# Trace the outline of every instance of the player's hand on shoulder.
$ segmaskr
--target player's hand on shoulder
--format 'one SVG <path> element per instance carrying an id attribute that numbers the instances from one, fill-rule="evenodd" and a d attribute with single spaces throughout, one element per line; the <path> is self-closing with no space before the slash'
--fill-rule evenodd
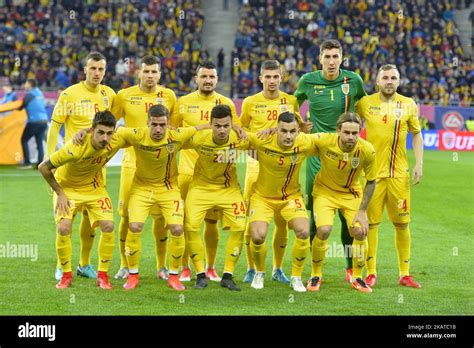
<path id="1" fill-rule="evenodd" d="M 271 128 L 270 128 L 258 131 L 257 134 L 257 138 L 261 140 L 262 140 L 266 139 L 270 137 L 277 132 L 277 128 L 275 127 Z"/>
<path id="2" fill-rule="evenodd" d="M 233 130 L 237 133 L 239 140 L 243 140 L 246 141 L 248 140 L 248 136 L 244 129 L 243 128 L 239 126 L 234 124 L 233 126 Z"/>
<path id="3" fill-rule="evenodd" d="M 313 126 L 313 123 L 310 121 L 305 121 L 307 122 L 303 122 L 300 126 L 300 130 L 305 133 L 310 134 Z"/>
<path id="4" fill-rule="evenodd" d="M 73 143 L 76 145 L 83 145 L 84 143 L 84 139 L 90 130 L 91 129 L 84 129 L 74 134 L 73 139 Z"/>

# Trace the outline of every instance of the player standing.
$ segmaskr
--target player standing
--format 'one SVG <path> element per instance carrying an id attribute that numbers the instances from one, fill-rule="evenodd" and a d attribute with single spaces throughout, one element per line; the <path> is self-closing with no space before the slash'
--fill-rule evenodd
<path id="1" fill-rule="evenodd" d="M 112 107 L 112 112 L 118 120 L 123 117 L 126 127 L 136 128 L 147 126 L 148 112 L 153 105 L 162 104 L 172 113 L 176 102 L 176 96 L 172 90 L 158 84 L 161 76 L 160 61 L 158 57 L 147 55 L 141 59 L 139 73 L 139 84 L 119 91 Z M 114 278 L 118 279 L 126 279 L 128 275 L 128 266 L 125 251 L 125 242 L 129 227 L 128 206 L 130 191 L 136 168 L 136 159 L 134 147 L 125 148 L 121 171 L 118 213 L 121 217 L 119 228 L 120 250 L 121 261 L 120 268 Z M 157 276 L 161 279 L 167 279 L 168 273 L 166 266 L 166 254 L 168 237 L 168 231 L 164 227 L 163 218 L 158 210 L 152 209 L 153 224 L 152 230 L 155 241 L 157 264 Z"/>
<path id="2" fill-rule="evenodd" d="M 98 111 L 109 110 L 113 102 L 116 93 L 109 87 L 101 84 L 106 71 L 106 59 L 100 52 L 91 52 L 86 56 L 84 70 L 85 76 L 85 80 L 69 87 L 62 92 L 55 106 L 52 117 L 51 124 L 47 138 L 47 150 L 48 158 L 55 150 L 57 145 L 59 133 L 63 123 L 65 128 L 65 142 L 71 139 L 75 133 L 86 128 L 90 128 L 94 116 Z M 88 278 L 97 278 L 97 273 L 90 264 L 90 254 L 95 238 L 95 231 L 91 226 L 90 220 L 85 210 L 82 215 L 80 226 L 80 260 L 77 269 L 77 274 Z M 62 269 L 58 258 L 55 276 L 56 280 L 62 279 Z"/>
<path id="3" fill-rule="evenodd" d="M 307 99 L 309 104 L 309 119 L 313 124 L 312 132 L 319 132 L 334 133 L 336 129 L 336 123 L 340 115 L 345 112 L 354 111 L 356 102 L 366 94 L 362 79 L 357 73 L 340 68 L 342 61 L 342 45 L 336 40 L 326 40 L 320 46 L 319 60 L 323 69 L 304 74 L 300 79 L 295 94 L 300 105 Z M 313 205 L 312 192 L 314 180 L 321 167 L 321 159 L 317 157 L 310 157 L 307 162 L 306 173 L 306 181 L 307 209 L 311 211 L 310 219 L 311 233 L 313 239 L 316 232 L 313 214 Z M 340 211 L 339 216 L 341 220 L 341 238 L 346 254 L 346 280 L 349 282 L 352 271 L 352 260 L 349 253 L 353 238 L 349 235 L 348 225 Z"/>
<path id="4" fill-rule="evenodd" d="M 279 89 L 282 79 L 282 74 L 280 63 L 276 60 L 267 60 L 262 63 L 260 70 L 260 75 L 259 79 L 263 86 L 263 90 L 256 94 L 245 98 L 242 105 L 242 111 L 240 117 L 240 124 L 251 132 L 256 132 L 262 130 L 276 127 L 279 114 L 286 112 L 294 113 L 298 124 L 303 124 L 299 111 L 299 106 L 295 97 L 284 92 Z M 275 217 L 275 228 L 273 234 L 273 266 L 272 279 L 286 283 L 290 283 L 282 268 L 283 261 L 288 238 L 287 233 L 287 223 L 278 213 Z M 249 205 L 250 195 L 259 172 L 259 162 L 255 159 L 249 156 L 247 162 L 244 192 L 244 198 Z M 247 262 L 247 272 L 243 281 L 251 283 L 255 274 L 255 265 L 250 248 L 250 227 L 248 223 L 246 230 L 245 239 Z"/>
<path id="5" fill-rule="evenodd" d="M 211 112 L 214 106 L 219 105 L 228 105 L 232 114 L 232 121 L 234 129 L 238 129 L 237 125 L 238 120 L 234 104 L 230 99 L 216 92 L 215 91 L 218 81 L 217 68 L 213 63 L 204 63 L 197 67 L 195 79 L 198 90 L 182 97 L 178 101 L 176 106 L 170 119 L 170 125 L 177 127 L 185 127 L 209 124 Z M 206 224 L 204 234 L 206 250 L 206 277 L 213 281 L 219 282 L 221 279 L 217 274 L 215 267 L 218 240 L 219 238 L 217 225 L 218 215 L 218 211 L 209 211 L 205 219 Z M 182 197 L 186 202 L 187 198 L 188 188 L 194 173 L 194 168 L 198 155 L 196 151 L 192 149 L 182 149 L 178 167 L 178 181 Z M 189 254 L 186 249 L 183 259 L 183 267 L 180 279 L 183 281 L 191 281 L 191 271 L 189 267 Z"/>
<path id="6" fill-rule="evenodd" d="M 416 163 L 413 172 L 413 184 L 419 183 L 422 177 L 423 155 L 423 141 L 418 116 L 418 109 L 413 99 L 401 95 L 396 92 L 400 82 L 400 73 L 395 65 L 387 64 L 380 68 L 377 77 L 379 92 L 362 98 L 357 105 L 357 110 L 365 120 L 367 140 L 372 143 L 377 153 L 376 161 L 377 179 L 377 186 L 373 198 L 368 207 L 367 213 L 370 225 L 368 237 L 369 248 L 368 252 L 366 281 L 369 286 L 374 286 L 376 282 L 376 257 L 378 241 L 378 230 L 385 206 L 395 229 L 395 237 L 400 279 L 400 285 L 416 288 L 421 287 L 410 274 L 410 232 L 409 228 L 410 216 L 410 181 L 409 168 L 406 147 L 407 133 L 411 132 L 413 136 L 413 145 Z"/>

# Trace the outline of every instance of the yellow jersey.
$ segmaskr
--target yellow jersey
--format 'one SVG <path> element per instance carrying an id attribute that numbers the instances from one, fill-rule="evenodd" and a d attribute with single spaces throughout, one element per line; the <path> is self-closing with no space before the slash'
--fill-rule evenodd
<path id="1" fill-rule="evenodd" d="M 60 124 L 64 124 L 65 130 L 65 142 L 71 139 L 78 131 L 91 127 L 95 113 L 99 111 L 110 110 L 115 98 L 116 94 L 110 87 L 103 85 L 98 85 L 95 89 L 89 88 L 83 81 L 69 87 L 62 92 L 54 108 L 51 121 Z M 54 149 L 56 144 L 50 148 Z"/>
<path id="2" fill-rule="evenodd" d="M 179 98 L 170 120 L 170 125 L 177 127 L 183 126 L 184 127 L 195 126 L 205 124 L 209 124 L 211 119 L 211 111 L 213 107 L 220 104 L 227 105 L 230 107 L 232 114 L 232 120 L 233 124 L 239 124 L 239 122 L 234 104 L 232 100 L 216 92 L 214 92 L 208 96 L 201 95 L 199 91 L 195 91 L 183 97 Z M 193 175 L 194 171 L 194 168 L 198 155 L 193 149 L 186 149 L 181 152 L 179 161 L 178 172 L 181 174 Z"/>
<path id="3" fill-rule="evenodd" d="M 301 133 L 296 137 L 294 145 L 291 149 L 285 150 L 280 147 L 277 142 L 277 133 L 266 139 L 260 141 L 254 133 L 248 133 L 250 145 L 257 150 L 257 158 L 260 164 L 260 167 L 257 180 L 253 187 L 255 192 L 266 198 L 272 199 L 287 200 L 295 197 L 301 195 L 301 190 L 299 180 L 299 172 L 304 159 L 308 156 L 316 155 L 316 147 L 315 143 L 318 138 L 317 134 L 305 134 Z"/>
<path id="4" fill-rule="evenodd" d="M 167 129 L 165 135 L 162 140 L 158 141 L 152 139 L 150 135 L 150 130 L 148 127 L 136 128 L 120 127 L 117 131 L 118 135 L 128 144 L 134 147 L 136 156 L 136 170 L 134 180 L 134 184 L 146 187 L 153 187 L 157 188 L 164 187 L 169 190 L 178 187 L 177 180 L 177 170 L 176 157 L 177 153 L 182 147 L 197 131 L 195 127 L 179 128 L 171 130 Z"/>
<path id="5" fill-rule="evenodd" d="M 91 134 L 86 134 L 83 145 L 75 145 L 72 140 L 68 141 L 62 148 L 52 154 L 49 159 L 53 166 L 58 168 L 55 172 L 55 177 L 60 186 L 64 189 L 74 189 L 75 191 L 88 192 L 105 187 L 105 182 L 102 169 L 105 165 L 116 153 L 125 144 L 115 133 L 110 144 L 104 149 L 98 150 L 93 147 L 91 141 Z"/>
<path id="6" fill-rule="evenodd" d="M 359 179 L 360 175 L 364 170 L 367 181 L 376 180 L 375 153 L 374 147 L 368 142 L 359 137 L 357 144 L 351 152 L 344 152 L 339 146 L 339 138 L 338 134 L 330 133 L 316 133 L 317 137 L 315 141 L 316 151 L 321 160 L 321 168 L 318 174 L 313 187 L 313 195 L 317 195 L 321 191 L 329 192 L 331 194 L 337 193 L 348 199 L 362 197 Z"/>
<path id="7" fill-rule="evenodd" d="M 113 103 L 111 111 L 118 121 L 122 116 L 126 127 L 134 128 L 147 126 L 148 112 L 151 106 L 158 104 L 163 104 L 168 110 L 170 115 L 172 114 L 176 101 L 175 93 L 171 89 L 158 85 L 155 91 L 151 93 L 147 93 L 141 90 L 139 84 L 119 91 Z M 125 149 L 122 166 L 129 168 L 136 168 L 136 158 L 133 146 Z"/>
<path id="8" fill-rule="evenodd" d="M 414 100 L 396 93 L 393 100 L 385 102 L 380 99 L 379 92 L 371 95 L 363 97 L 356 106 L 356 112 L 365 120 L 366 128 L 366 138 L 374 147 L 377 153 L 376 162 L 377 178 L 394 177 L 405 177 L 409 176 L 409 168 L 406 147 L 407 132 L 409 131 L 415 134 L 419 133 L 421 129 L 418 117 L 418 109 Z"/>
<path id="9" fill-rule="evenodd" d="M 213 140 L 212 129 L 205 129 L 196 134 L 185 146 L 185 148 L 190 148 L 195 150 L 198 157 L 194 169 L 194 173 L 191 186 L 205 186 L 210 188 L 210 190 L 231 187 L 239 187 L 236 166 L 235 164 L 240 155 L 244 155 L 242 150 L 248 149 L 249 145 L 249 141 L 239 141 L 236 132 L 231 130 L 228 141 L 224 144 L 220 145 L 216 144 Z"/>
<path id="10" fill-rule="evenodd" d="M 240 117 L 240 122 L 243 127 L 248 129 L 252 132 L 256 132 L 265 129 L 276 127 L 277 125 L 279 115 L 284 112 L 289 112 L 294 113 L 299 124 L 303 123 L 299 110 L 299 106 L 296 97 L 281 91 L 280 90 L 278 98 L 272 99 L 268 99 L 264 96 L 263 91 L 256 94 L 245 98 L 242 104 L 242 111 Z"/>

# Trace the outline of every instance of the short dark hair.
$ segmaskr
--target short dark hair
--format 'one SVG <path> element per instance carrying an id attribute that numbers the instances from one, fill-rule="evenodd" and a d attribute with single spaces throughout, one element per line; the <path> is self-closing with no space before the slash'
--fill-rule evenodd
<path id="1" fill-rule="evenodd" d="M 169 110 L 162 104 L 157 104 L 150 107 L 150 108 L 148 112 L 148 118 L 155 117 L 168 117 L 169 115 Z"/>
<path id="2" fill-rule="evenodd" d="M 353 112 L 343 112 L 345 113 L 341 114 L 336 124 L 336 128 L 339 129 L 341 129 L 343 123 L 349 122 L 353 122 L 359 124 L 360 128 L 362 126 L 362 122 L 361 119 L 357 113 Z"/>
<path id="3" fill-rule="evenodd" d="M 151 65 L 158 64 L 161 68 L 161 62 L 159 57 L 152 55 L 147 55 L 143 57 L 142 57 L 140 61 L 140 65 L 143 64 L 147 65 Z"/>
<path id="4" fill-rule="evenodd" d="M 31 79 L 27 79 L 26 82 L 29 83 L 32 87 L 36 87 L 37 86 L 37 82 L 36 79 L 30 78 Z"/>
<path id="5" fill-rule="evenodd" d="M 196 76 L 198 75 L 198 71 L 202 68 L 209 69 L 215 69 L 217 72 L 217 68 L 215 64 L 211 62 L 205 62 L 201 64 L 198 64 L 197 68 L 196 69 L 196 73 L 195 71 Z"/>
<path id="6" fill-rule="evenodd" d="M 87 62 L 91 59 L 94 61 L 98 61 L 102 60 L 106 61 L 106 60 L 105 56 L 101 53 L 97 51 L 92 51 L 94 52 L 90 52 L 86 57 L 84 63 L 84 65 L 87 65 Z"/>
<path id="7" fill-rule="evenodd" d="M 260 74 L 264 73 L 263 72 L 263 70 L 280 70 L 281 72 L 281 67 L 279 62 L 276 60 L 267 60 L 263 62 L 260 69 Z"/>
<path id="8" fill-rule="evenodd" d="M 392 64 L 384 64 L 386 65 L 382 65 L 378 70 L 377 74 L 377 78 L 382 71 L 395 70 L 397 71 L 400 76 L 400 73 L 396 65 Z"/>
<path id="9" fill-rule="evenodd" d="M 103 110 L 105 111 L 100 111 L 95 114 L 92 125 L 92 128 L 96 128 L 97 125 L 101 125 L 109 127 L 114 127 L 115 129 L 116 123 L 116 119 L 114 115 L 109 111 L 107 110 Z"/>
<path id="10" fill-rule="evenodd" d="M 227 117 L 231 117 L 232 119 L 232 113 L 231 108 L 227 105 L 220 104 L 215 106 L 214 106 L 211 112 L 211 122 L 213 118 L 220 119 Z"/>
<path id="11" fill-rule="evenodd" d="M 280 122 L 291 123 L 296 121 L 296 118 L 294 114 L 290 112 L 286 111 L 286 112 L 281 113 L 278 118 L 278 122 Z"/>
<path id="12" fill-rule="evenodd" d="M 338 48 L 342 55 L 342 47 L 341 43 L 338 40 L 330 39 L 322 42 L 320 46 L 320 53 L 321 55 L 323 51 L 327 49 L 331 49 Z"/>

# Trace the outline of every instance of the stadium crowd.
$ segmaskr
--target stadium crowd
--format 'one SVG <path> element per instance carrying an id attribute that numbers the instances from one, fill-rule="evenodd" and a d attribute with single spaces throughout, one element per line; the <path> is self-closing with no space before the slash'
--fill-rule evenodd
<path id="1" fill-rule="evenodd" d="M 200 1 L 155 1 L 113 2 L 107 1 L 25 0 L 7 1 L 0 8 L 0 76 L 8 76 L 14 86 L 19 87 L 29 78 L 35 78 L 41 88 L 56 89 L 62 87 L 67 87 L 85 78 L 80 61 L 91 51 L 98 50 L 107 55 L 109 68 L 104 82 L 116 91 L 135 84 L 138 65 L 135 59 L 151 53 L 162 57 L 162 83 L 180 94 L 194 90 L 193 74 L 199 62 L 209 60 L 209 54 L 201 45 L 201 33 L 204 17 L 200 9 Z"/>
<path id="2" fill-rule="evenodd" d="M 444 105 L 455 104 L 468 107 L 471 103 L 473 82 L 472 60 L 464 54 L 453 18 L 453 7 L 449 0 L 431 1 L 408 0 L 404 1 L 343 0 L 339 1 L 325 0 L 312 1 L 302 0 L 281 1 L 250 0 L 242 2 L 240 26 L 236 35 L 231 68 L 233 97 L 244 97 L 261 89 L 258 82 L 259 66 L 264 59 L 276 59 L 283 63 L 286 71 L 283 89 L 292 94 L 296 88 L 299 77 L 306 72 L 318 69 L 319 43 L 325 39 L 338 39 L 343 45 L 344 60 L 342 68 L 355 71 L 363 78 L 368 92 L 373 91 L 377 69 L 382 65 L 388 63 L 396 64 L 400 69 L 402 79 L 399 92 L 420 102 Z"/>

